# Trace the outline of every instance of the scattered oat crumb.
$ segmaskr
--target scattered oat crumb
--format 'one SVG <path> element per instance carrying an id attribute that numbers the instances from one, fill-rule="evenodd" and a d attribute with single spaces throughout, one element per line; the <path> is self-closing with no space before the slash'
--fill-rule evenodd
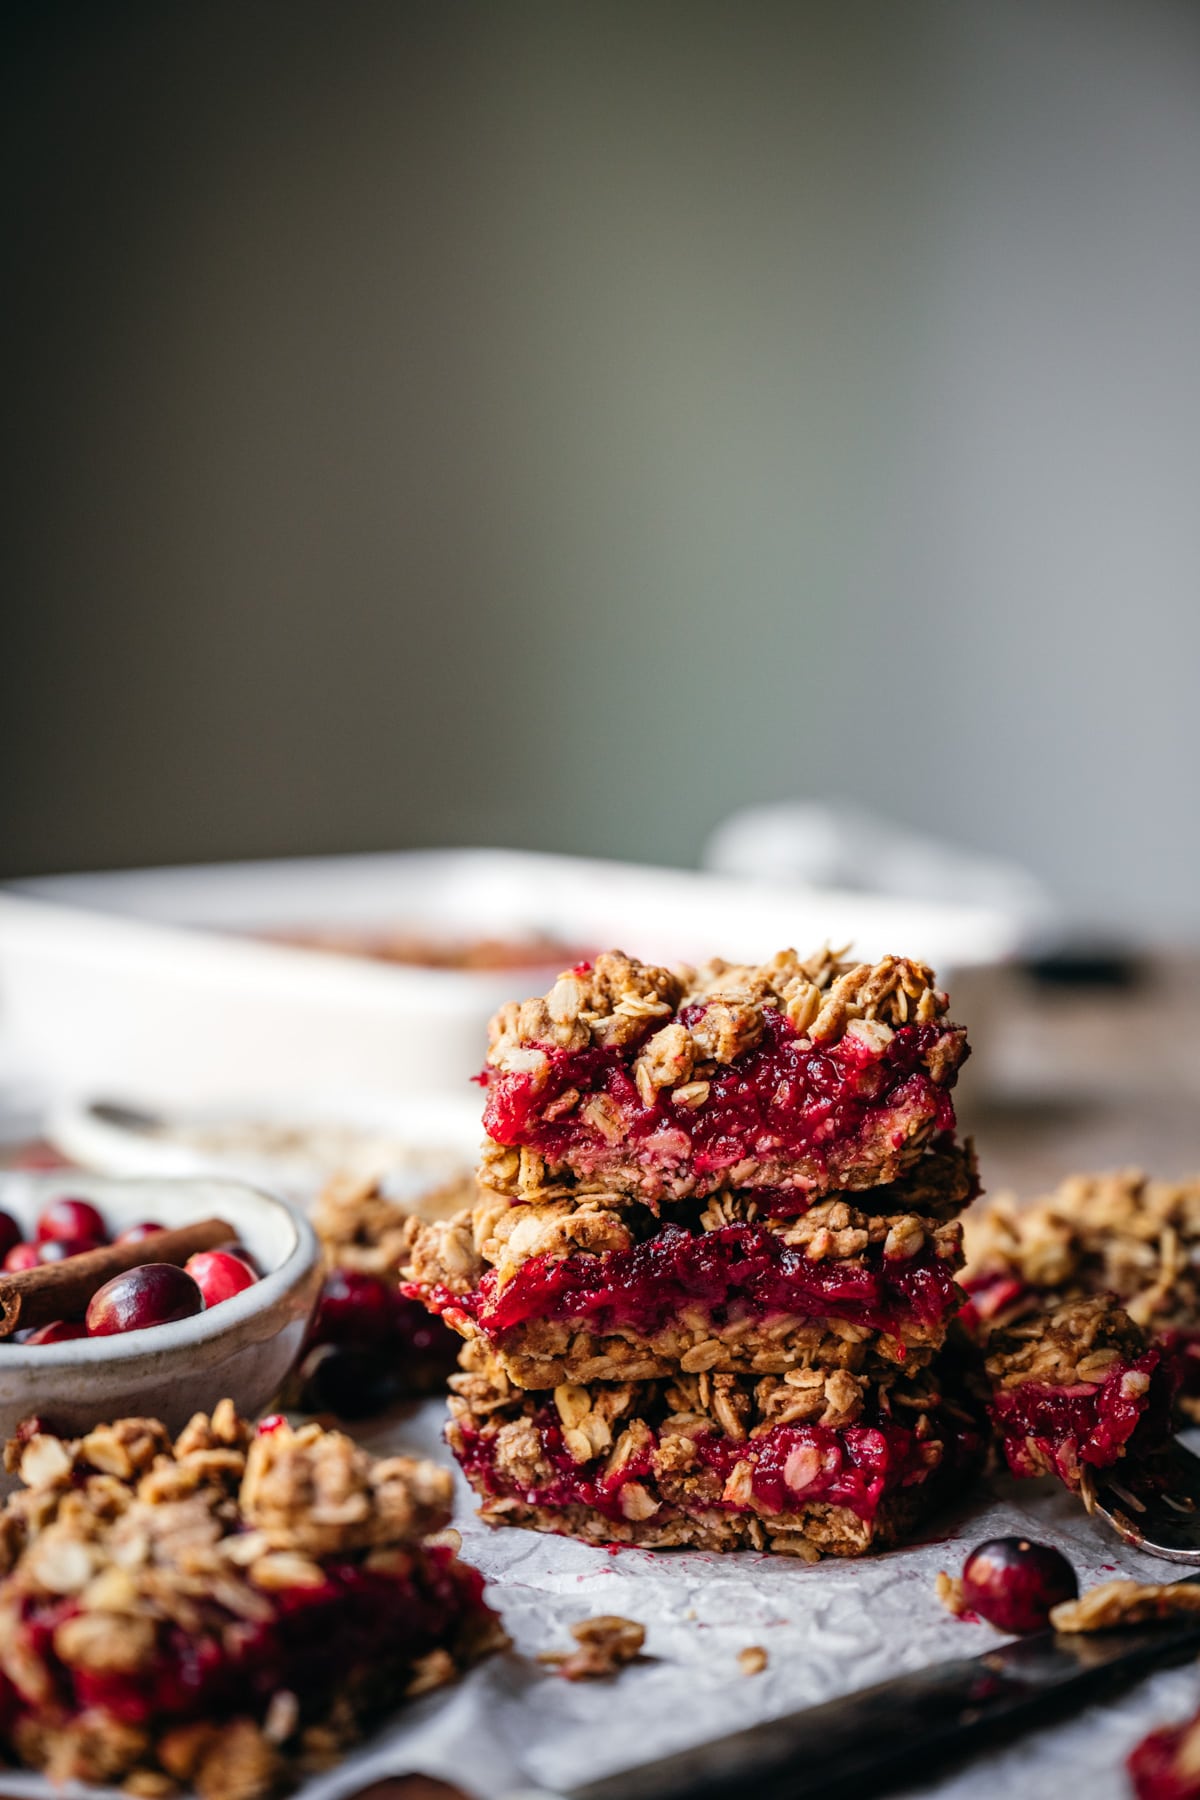
<path id="1" fill-rule="evenodd" d="M 737 1659 L 743 1674 L 747 1676 L 757 1675 L 765 1670 L 768 1664 L 768 1654 L 763 1647 L 756 1645 L 744 1647 L 739 1653 Z"/>
<path id="2" fill-rule="evenodd" d="M 645 1631 L 641 1624 L 616 1615 L 604 1615 L 576 1623 L 569 1628 L 579 1647 L 569 1652 L 544 1652 L 539 1655 L 538 1661 L 557 1667 L 559 1674 L 570 1681 L 611 1676 L 622 1666 L 636 1659 L 644 1646 Z"/>
<path id="3" fill-rule="evenodd" d="M 1184 1581 L 1167 1584 L 1144 1584 L 1129 1580 L 1117 1580 L 1099 1584 L 1076 1600 L 1062 1603 L 1051 1611 L 1050 1620 L 1055 1630 L 1066 1633 L 1103 1631 L 1200 1612 L 1200 1586 Z"/>
<path id="4" fill-rule="evenodd" d="M 939 1571 L 936 1577 L 935 1584 L 937 1596 L 947 1611 L 956 1617 L 961 1617 L 965 1609 L 962 1582 L 959 1577 L 952 1577 L 944 1571 Z"/>

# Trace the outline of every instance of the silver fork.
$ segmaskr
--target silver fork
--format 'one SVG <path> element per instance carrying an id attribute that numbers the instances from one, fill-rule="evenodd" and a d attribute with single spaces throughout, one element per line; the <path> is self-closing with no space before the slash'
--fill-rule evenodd
<path id="1" fill-rule="evenodd" d="M 1140 1550 L 1172 1562 L 1200 1566 L 1200 1459 L 1174 1438 L 1162 1449 L 1138 1459 L 1123 1459 L 1107 1470 L 1085 1470 L 1081 1493 L 1088 1511 L 1102 1517 L 1125 1542 Z"/>

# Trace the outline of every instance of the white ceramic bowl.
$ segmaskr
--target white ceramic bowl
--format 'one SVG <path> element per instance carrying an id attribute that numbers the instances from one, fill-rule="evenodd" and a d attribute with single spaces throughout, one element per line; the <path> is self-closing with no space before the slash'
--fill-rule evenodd
<path id="1" fill-rule="evenodd" d="M 100 1422 L 124 1416 L 157 1417 L 174 1433 L 198 1410 L 207 1410 L 228 1395 L 243 1415 L 253 1418 L 276 1397 L 299 1350 L 321 1281 L 320 1250 L 311 1226 L 284 1203 L 237 1181 L 214 1179 L 106 1179 L 67 1171 L 51 1174 L 0 1174 L 0 1208 L 12 1214 L 30 1237 L 41 1209 L 58 1194 L 88 1199 L 100 1210 L 112 1234 L 142 1219 L 154 1219 L 171 1228 L 215 1216 L 227 1221 L 263 1271 L 263 1278 L 247 1290 L 192 1318 L 115 1336 L 36 1346 L 0 1342 L 0 1441 L 9 1438 L 23 1418 L 36 1414 L 65 1435 L 79 1435 Z"/>

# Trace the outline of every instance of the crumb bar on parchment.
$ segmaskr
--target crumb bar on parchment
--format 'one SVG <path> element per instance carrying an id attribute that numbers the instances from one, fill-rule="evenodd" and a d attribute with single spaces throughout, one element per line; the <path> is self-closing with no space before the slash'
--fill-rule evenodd
<path id="1" fill-rule="evenodd" d="M 1069 1488 L 1078 1489 L 1087 1468 L 1108 1468 L 1131 1448 L 1156 1446 L 1169 1433 L 1173 1380 L 1171 1367 L 1159 1349 L 1108 1294 L 1065 1301 L 989 1335 L 986 1345 L 986 1371 L 991 1390 L 990 1415 L 1009 1467 L 1020 1477 L 1055 1473 Z"/>
<path id="2" fill-rule="evenodd" d="M 555 1182 L 591 1183 L 653 1203 L 719 1191 L 772 1190 L 799 1209 L 824 1193 L 873 1188 L 900 1178 L 934 1137 L 955 1125 L 950 1091 L 967 1050 L 964 1031 L 946 1020 L 947 1003 L 924 964 L 891 956 L 874 964 L 846 962 L 827 950 L 804 962 L 791 950 L 758 967 L 712 962 L 704 970 L 671 971 L 610 951 L 563 974 L 545 997 L 510 1003 L 492 1021 L 486 1073 L 484 1184 L 519 1198 L 534 1198 Z"/>
<path id="3" fill-rule="evenodd" d="M 961 1230 L 957 1222 L 930 1221 L 915 1213 L 864 1213 L 846 1200 L 824 1201 L 793 1220 L 757 1219 L 754 1199 L 729 1194 L 681 1205 L 664 1224 L 641 1205 L 621 1209 L 564 1201 L 522 1206 L 494 1196 L 457 1218 L 425 1227 L 416 1237 L 405 1293 L 420 1299 L 466 1337 L 486 1340 L 516 1383 L 533 1388 L 564 1381 L 646 1379 L 676 1370 L 769 1373 L 806 1365 L 912 1367 L 930 1360 L 963 1298 L 954 1278 L 961 1261 Z"/>
<path id="4" fill-rule="evenodd" d="M 1173 1182 L 1150 1179 L 1138 1170 L 1072 1176 L 1048 1197 L 1024 1206 L 1003 1195 L 978 1207 L 966 1219 L 967 1268 L 963 1280 L 983 1330 L 1019 1320 L 1057 1301 L 1105 1292 L 1114 1294 L 1132 1319 L 1160 1344 L 1175 1364 L 1179 1385 L 1176 1403 L 1185 1416 L 1200 1420 L 1200 1178 Z"/>
<path id="5" fill-rule="evenodd" d="M 434 1538 L 450 1519 L 452 1478 L 433 1464 L 405 1458 L 374 1459 L 341 1434 L 267 1420 L 256 1436 L 224 1400 L 209 1417 L 198 1413 L 173 1443 L 157 1420 L 124 1419 L 67 1442 L 33 1425 L 7 1447 L 6 1461 L 24 1483 L 0 1510 L 0 1732 L 9 1756 L 57 1781 L 105 1782 L 151 1798 L 194 1788 L 207 1800 L 250 1800 L 284 1791 L 305 1772 L 321 1767 L 406 1696 L 449 1681 L 467 1664 L 504 1640 L 498 1622 L 482 1599 L 482 1578 Z"/>
<path id="6" fill-rule="evenodd" d="M 985 1442 L 980 1417 L 931 1370 L 877 1384 L 843 1370 L 803 1370 L 759 1379 L 703 1373 L 656 1382 L 565 1384 L 547 1392 L 527 1392 L 512 1385 L 497 1361 L 476 1343 L 463 1352 L 464 1372 L 453 1378 L 448 1441 L 483 1501 L 482 1516 L 493 1523 L 526 1524 L 595 1542 L 725 1550 L 751 1548 L 811 1557 L 822 1553 L 852 1556 L 896 1542 L 979 1468 Z"/>

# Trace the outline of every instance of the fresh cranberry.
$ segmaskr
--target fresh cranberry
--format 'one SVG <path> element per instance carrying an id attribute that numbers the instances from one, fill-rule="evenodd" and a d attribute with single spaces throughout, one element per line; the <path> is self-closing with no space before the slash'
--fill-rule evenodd
<path id="1" fill-rule="evenodd" d="M 107 1233 L 104 1221 L 97 1209 L 87 1201 L 75 1198 L 62 1197 L 51 1202 L 43 1211 L 38 1221 L 36 1231 L 37 1241 L 87 1239 L 99 1243 L 107 1242 Z"/>
<path id="2" fill-rule="evenodd" d="M 152 1221 L 142 1221 L 131 1226 L 122 1231 L 114 1241 L 118 1245 L 141 1243 L 151 1236 L 162 1232 L 165 1228 L 159 1223 Z"/>
<path id="3" fill-rule="evenodd" d="M 31 1333 L 25 1341 L 32 1345 L 50 1344 L 88 1337 L 87 1325 L 81 1321 L 56 1320 L 41 1327 Z"/>
<path id="4" fill-rule="evenodd" d="M 1046 1628 L 1052 1608 L 1078 1596 L 1078 1581 L 1072 1566 L 1058 1550 L 1017 1536 L 992 1539 L 976 1547 L 965 1560 L 962 1575 L 964 1605 L 1000 1630 L 1017 1634 Z"/>
<path id="5" fill-rule="evenodd" d="M 37 1266 L 42 1262 L 41 1249 L 35 1242 L 19 1242 L 5 1254 L 3 1266 L 6 1272 L 20 1272 Z"/>
<path id="6" fill-rule="evenodd" d="M 256 1435 L 261 1436 L 272 1435 L 287 1425 L 286 1416 L 276 1413 L 265 1416 L 259 1423 L 257 1427 Z"/>
<path id="7" fill-rule="evenodd" d="M 256 1283 L 258 1276 L 241 1258 L 224 1251 L 211 1251 L 193 1254 L 184 1265 L 185 1271 L 195 1281 L 203 1296 L 206 1308 L 215 1306 Z"/>
<path id="8" fill-rule="evenodd" d="M 8 1212 L 0 1211 L 0 1261 L 21 1241 L 21 1228 Z"/>
<path id="9" fill-rule="evenodd" d="M 119 1274 L 103 1285 L 93 1296 L 87 1310 L 87 1329 L 90 1336 L 103 1336 L 138 1330 L 188 1318 L 204 1310 L 204 1296 L 194 1279 L 183 1269 L 168 1263 L 149 1263 Z"/>
<path id="10" fill-rule="evenodd" d="M 56 1262 L 89 1252 L 102 1247 L 102 1240 L 86 1238 L 54 1238 L 43 1241 L 37 1246 L 40 1262 L 44 1264 Z"/>
<path id="11" fill-rule="evenodd" d="M 394 1299 L 392 1289 L 379 1277 L 346 1268 L 335 1268 L 326 1277 L 321 1291 L 310 1342 L 362 1348 L 384 1345 L 392 1338 L 395 1327 Z"/>

